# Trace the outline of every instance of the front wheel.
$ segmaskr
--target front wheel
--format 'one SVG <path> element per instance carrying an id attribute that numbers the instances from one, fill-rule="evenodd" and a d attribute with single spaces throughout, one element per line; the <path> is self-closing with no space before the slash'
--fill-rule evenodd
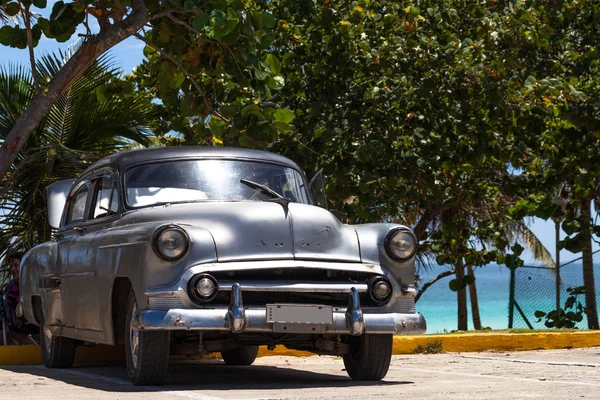
<path id="1" fill-rule="evenodd" d="M 133 384 L 138 385 L 160 385 L 166 380 L 168 372 L 169 348 L 169 331 L 139 331 L 134 328 L 135 315 L 137 312 L 137 305 L 133 288 L 129 294 L 125 332 L 125 338 L 127 373 Z"/>
<path id="2" fill-rule="evenodd" d="M 350 345 L 350 352 L 342 357 L 348 374 L 353 380 L 366 381 L 381 380 L 386 376 L 391 362 L 393 339 L 392 335 L 371 335 L 367 334 L 359 337 L 349 337 L 348 342 Z"/>
<path id="3" fill-rule="evenodd" d="M 258 354 L 259 346 L 255 345 L 240 345 L 236 348 L 228 351 L 221 352 L 221 355 L 224 361 L 227 365 L 235 365 L 239 366 L 244 365 L 249 365 L 253 364 Z"/>
<path id="4" fill-rule="evenodd" d="M 46 326 L 44 313 L 42 309 L 39 316 L 40 328 L 40 338 L 42 355 L 44 363 L 47 368 L 69 368 L 73 365 L 75 357 L 77 344 L 75 340 L 70 338 L 57 336 L 52 334 L 50 329 Z"/>

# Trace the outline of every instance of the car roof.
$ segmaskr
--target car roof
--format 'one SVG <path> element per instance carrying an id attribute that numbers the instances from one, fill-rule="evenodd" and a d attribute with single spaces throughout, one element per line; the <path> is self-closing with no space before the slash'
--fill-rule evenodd
<path id="1" fill-rule="evenodd" d="M 107 166 L 116 166 L 121 172 L 134 164 L 150 161 L 161 161 L 171 159 L 181 159 L 218 158 L 233 159 L 252 160 L 282 164 L 293 168 L 302 171 L 294 162 L 287 158 L 270 152 L 240 148 L 207 146 L 173 146 L 166 147 L 132 150 L 118 153 L 104 158 L 96 162 L 86 169 L 83 175 L 93 170 Z"/>

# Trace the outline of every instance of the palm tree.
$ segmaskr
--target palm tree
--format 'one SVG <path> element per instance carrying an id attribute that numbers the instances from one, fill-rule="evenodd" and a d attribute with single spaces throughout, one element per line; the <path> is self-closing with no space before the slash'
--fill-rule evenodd
<path id="1" fill-rule="evenodd" d="M 48 224 L 45 200 L 45 187 L 52 182 L 77 176 L 93 162 L 109 154 L 117 152 L 134 143 L 146 145 L 151 134 L 149 128 L 158 118 L 150 99 L 147 95 L 134 91 L 125 99 L 116 96 L 99 101 L 97 93 L 122 75 L 109 56 L 102 56 L 90 69 L 69 88 L 53 106 L 19 156 L 0 189 L 0 225 L 3 229 L 0 233 L 0 261 L 9 249 L 27 249 L 50 238 L 51 232 Z M 28 69 L 18 66 L 0 66 L 0 143 L 5 138 L 34 96 L 33 81 Z M 61 53 L 42 57 L 37 64 L 37 70 L 40 77 L 53 76 L 61 67 L 69 55 Z"/>

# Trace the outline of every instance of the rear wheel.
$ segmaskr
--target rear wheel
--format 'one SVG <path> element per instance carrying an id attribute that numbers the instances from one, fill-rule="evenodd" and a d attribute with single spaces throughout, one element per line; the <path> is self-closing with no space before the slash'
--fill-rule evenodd
<path id="1" fill-rule="evenodd" d="M 392 335 L 368 335 L 368 334 L 356 338 L 352 337 L 348 341 L 350 345 L 350 353 L 344 355 L 343 359 L 348 375 L 354 380 L 364 381 L 373 380 L 381 380 L 386 376 L 391 361 L 393 340 Z"/>
<path id="2" fill-rule="evenodd" d="M 224 362 L 228 365 L 251 365 L 255 360 L 258 354 L 259 346 L 255 345 L 239 345 L 238 347 L 232 350 L 220 352 Z"/>
<path id="3" fill-rule="evenodd" d="M 45 318 L 43 310 L 40 310 L 39 318 L 40 326 L 40 338 L 43 361 L 46 367 L 51 368 L 68 368 L 73 365 L 77 346 L 74 339 L 53 335 L 45 323 Z"/>
<path id="4" fill-rule="evenodd" d="M 129 295 L 125 331 L 126 360 L 127 368 L 127 373 L 133 384 L 138 385 L 159 385 L 166 380 L 168 372 L 169 348 L 169 331 L 139 331 L 134 328 L 135 315 L 137 312 L 137 306 L 135 296 L 132 288 Z"/>

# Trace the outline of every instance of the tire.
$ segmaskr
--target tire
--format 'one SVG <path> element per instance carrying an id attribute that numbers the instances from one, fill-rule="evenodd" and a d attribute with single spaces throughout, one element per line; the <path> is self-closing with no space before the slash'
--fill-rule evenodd
<path id="1" fill-rule="evenodd" d="M 242 366 L 252 365 L 257 357 L 259 346 L 255 345 L 239 345 L 238 347 L 232 350 L 220 352 L 224 361 L 227 365 Z"/>
<path id="2" fill-rule="evenodd" d="M 73 365 L 75 357 L 77 344 L 74 339 L 52 335 L 50 331 L 45 325 L 45 317 L 42 309 L 40 312 L 39 318 L 40 326 L 40 341 L 42 354 L 44 365 L 48 368 L 69 368 Z"/>
<path id="3" fill-rule="evenodd" d="M 138 331 L 132 329 L 132 318 L 137 309 L 135 295 L 132 288 L 129 294 L 126 318 L 125 331 L 125 342 L 127 373 L 131 381 L 135 385 L 160 385 L 166 380 L 168 373 L 168 367 L 170 343 L 169 331 Z"/>
<path id="4" fill-rule="evenodd" d="M 383 379 L 387 374 L 391 361 L 393 340 L 392 335 L 370 335 L 366 334 L 358 338 L 350 338 L 350 353 L 344 355 L 343 360 L 348 374 L 353 380 L 362 381 L 373 381 Z"/>

